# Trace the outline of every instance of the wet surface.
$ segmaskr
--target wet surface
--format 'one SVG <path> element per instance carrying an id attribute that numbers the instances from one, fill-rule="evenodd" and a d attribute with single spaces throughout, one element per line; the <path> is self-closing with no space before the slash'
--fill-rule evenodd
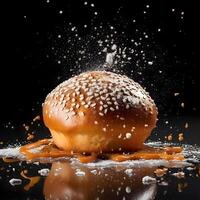
<path id="1" fill-rule="evenodd" d="M 96 167 L 90 167 L 83 165 L 73 165 L 66 161 L 60 162 L 56 162 L 45 164 L 40 164 L 36 163 L 28 164 L 26 162 L 14 163 L 5 163 L 1 161 L 1 194 L 6 195 L 6 199 L 75 199 L 152 199 L 199 199 L 200 197 L 199 189 L 200 183 L 199 165 L 183 168 L 185 169 L 177 168 L 170 168 L 164 176 L 160 177 L 155 176 L 155 171 L 158 167 L 128 166 Z M 40 181 L 27 192 L 25 188 L 29 181 L 21 176 L 21 171 L 25 170 L 27 171 L 26 176 L 31 177 L 40 176 L 41 172 L 40 169 L 49 169 L 49 174 L 47 175 L 48 170 L 43 174 L 48 176 L 41 176 Z M 9 182 L 12 178 L 22 179 L 22 184 L 20 185 L 12 186 Z M 177 172 L 185 173 L 184 177 L 178 177 Z M 148 181 L 148 177 L 155 178 L 157 179 L 149 182 Z M 147 183 L 143 180 L 147 175 Z"/>
<path id="2" fill-rule="evenodd" d="M 95 199 L 118 199 L 122 200 L 137 199 L 145 200 L 146 199 L 183 199 L 181 200 L 191 199 L 198 200 L 200 197 L 199 187 L 200 187 L 200 162 L 199 147 L 196 145 L 182 145 L 184 148 L 184 153 L 188 162 L 170 162 L 158 160 L 146 161 L 127 161 L 119 163 L 116 163 L 112 161 L 98 161 L 94 163 L 82 164 L 76 160 L 72 159 L 56 160 L 51 160 L 51 163 L 45 163 L 46 161 L 30 163 L 25 161 L 9 162 L 5 162 L 1 158 L 0 165 L 0 191 L 2 195 L 11 200 L 12 199 L 70 199 L 75 200 L 84 199 L 88 200 Z M 29 179 L 23 177 L 22 172 L 28 177 L 37 177 L 38 181 L 32 186 Z M 157 146 L 169 145 L 169 143 L 151 142 L 148 145 Z M 20 179 L 21 183 L 16 185 L 12 183 L 13 179 Z M 27 184 L 31 187 L 27 191 Z M 159 168 L 161 173 L 156 173 Z M 0 153 L 2 154 L 2 148 Z"/>

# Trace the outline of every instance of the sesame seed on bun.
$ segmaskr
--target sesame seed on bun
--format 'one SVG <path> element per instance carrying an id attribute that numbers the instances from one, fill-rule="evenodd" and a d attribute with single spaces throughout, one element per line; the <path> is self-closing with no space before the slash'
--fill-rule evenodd
<path id="1" fill-rule="evenodd" d="M 51 92 L 47 96 L 43 106 L 43 116 L 45 125 L 49 128 L 54 142 L 58 148 L 68 151 L 83 153 L 83 152 L 90 153 L 94 152 L 96 153 L 134 151 L 141 149 L 144 142 L 150 134 L 152 130 L 156 125 L 157 115 L 157 109 L 154 102 L 146 91 L 137 83 L 126 76 L 105 71 L 89 71 L 73 77 L 65 81 L 59 85 Z"/>

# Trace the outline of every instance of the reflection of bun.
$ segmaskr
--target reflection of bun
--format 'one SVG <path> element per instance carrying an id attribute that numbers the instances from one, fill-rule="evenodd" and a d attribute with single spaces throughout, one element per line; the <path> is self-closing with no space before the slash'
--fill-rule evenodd
<path id="1" fill-rule="evenodd" d="M 74 166 L 66 162 L 53 162 L 50 172 L 44 183 L 44 193 L 45 199 L 57 199 L 62 200 L 66 199 L 75 200 L 93 200 L 98 199 L 102 200 L 115 199 L 124 199 L 128 200 L 132 199 L 143 200 L 151 200 L 155 198 L 157 187 L 156 189 L 156 184 L 148 185 L 144 185 L 142 182 L 142 178 L 145 176 L 154 176 L 154 172 L 157 167 L 133 167 L 132 169 L 128 169 L 124 166 L 99 168 L 89 168 L 83 165 L 81 166 Z"/>
<path id="2" fill-rule="evenodd" d="M 142 148 L 143 143 L 150 134 L 156 124 L 157 114 L 157 109 L 153 101 L 145 90 L 137 83 L 125 76 L 105 71 L 90 71 L 73 77 L 57 86 L 47 97 L 43 105 L 43 116 L 45 125 L 49 128 L 55 143 L 58 147 L 67 151 L 82 152 L 101 152 L 134 151 Z"/>

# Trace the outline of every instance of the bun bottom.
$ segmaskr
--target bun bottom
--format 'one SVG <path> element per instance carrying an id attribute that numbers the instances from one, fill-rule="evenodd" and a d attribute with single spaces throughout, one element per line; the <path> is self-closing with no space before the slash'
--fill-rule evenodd
<path id="1" fill-rule="evenodd" d="M 100 133 L 93 131 L 95 132 L 89 133 L 73 133 L 67 134 L 57 131 L 50 129 L 52 136 L 54 142 L 57 147 L 68 152 L 81 153 L 105 153 L 130 152 L 139 150 L 143 148 L 144 146 L 144 142 L 149 135 L 150 133 L 149 129 L 147 132 L 143 127 L 142 129 L 137 131 L 137 134 L 132 134 L 130 139 L 130 137 L 127 138 L 127 134 L 122 134 L 110 132 L 113 134 L 107 133 Z"/>

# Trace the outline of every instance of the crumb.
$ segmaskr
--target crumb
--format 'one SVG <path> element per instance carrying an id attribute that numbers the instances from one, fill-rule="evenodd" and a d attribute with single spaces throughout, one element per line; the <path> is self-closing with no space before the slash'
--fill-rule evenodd
<path id="1" fill-rule="evenodd" d="M 12 186 L 21 185 L 22 184 L 22 180 L 20 179 L 16 179 L 14 178 L 9 181 L 9 182 Z"/>
<path id="2" fill-rule="evenodd" d="M 173 137 L 172 138 L 172 134 L 169 134 L 167 137 L 168 142 L 169 141 L 172 141 Z"/>
<path id="3" fill-rule="evenodd" d="M 42 176 L 47 176 L 49 173 L 49 169 L 47 168 L 43 168 L 45 169 L 38 170 L 38 173 Z"/>
<path id="4" fill-rule="evenodd" d="M 34 137 L 34 135 L 30 133 L 28 133 L 27 139 L 28 141 L 33 139 Z"/>
<path id="5" fill-rule="evenodd" d="M 195 169 L 192 167 L 187 167 L 188 172 L 189 171 L 193 171 Z"/>
<path id="6" fill-rule="evenodd" d="M 178 138 L 179 141 L 183 141 L 184 139 L 183 133 L 179 133 Z"/>
<path id="7" fill-rule="evenodd" d="M 150 177 L 151 176 L 146 176 L 142 178 L 142 183 L 145 185 L 153 184 L 157 182 L 156 178 Z"/>
<path id="8" fill-rule="evenodd" d="M 178 173 L 173 173 L 172 175 L 180 179 L 183 178 L 185 178 L 185 173 L 183 172 L 176 172 Z"/>
<path id="9" fill-rule="evenodd" d="M 128 185 L 125 189 L 126 193 L 131 193 L 131 189 Z"/>
<path id="10" fill-rule="evenodd" d="M 174 96 L 179 96 L 180 93 L 174 93 Z"/>
<path id="11" fill-rule="evenodd" d="M 36 120 L 40 120 L 40 115 L 37 115 L 34 119 L 33 117 L 33 122 L 38 121 Z"/>
<path id="12" fill-rule="evenodd" d="M 154 173 L 155 173 L 157 177 L 161 177 L 165 175 L 167 173 L 168 169 L 167 168 L 159 169 L 159 168 L 155 170 Z"/>
<path id="13" fill-rule="evenodd" d="M 92 174 L 97 175 L 97 170 L 92 170 L 91 172 Z"/>
<path id="14" fill-rule="evenodd" d="M 185 127 L 186 130 L 189 126 L 189 125 L 186 121 L 184 128 Z"/>

